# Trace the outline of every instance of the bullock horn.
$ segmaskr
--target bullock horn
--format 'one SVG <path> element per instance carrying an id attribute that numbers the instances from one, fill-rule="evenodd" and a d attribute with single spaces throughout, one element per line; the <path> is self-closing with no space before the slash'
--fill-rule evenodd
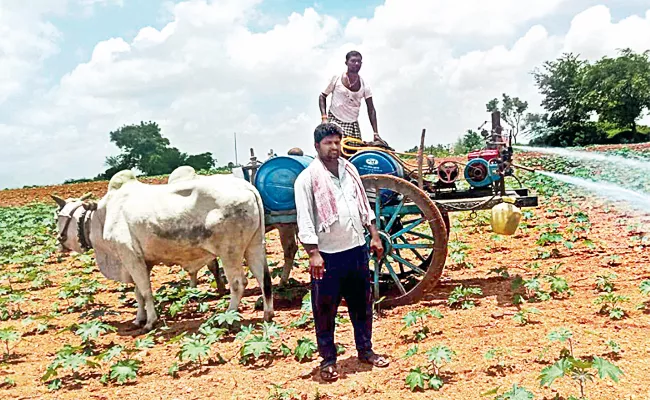
<path id="1" fill-rule="evenodd" d="M 61 210 L 67 204 L 65 200 L 55 195 L 50 195 L 50 196 L 58 205 Z"/>
<path id="2" fill-rule="evenodd" d="M 86 200 L 92 197 L 92 193 L 90 192 L 89 192 L 85 194 L 78 200 L 82 201 Z"/>
<path id="3" fill-rule="evenodd" d="M 97 202 L 93 201 L 88 201 L 90 202 L 84 202 L 83 205 L 84 209 L 91 211 L 95 211 L 96 210 L 98 205 Z"/>

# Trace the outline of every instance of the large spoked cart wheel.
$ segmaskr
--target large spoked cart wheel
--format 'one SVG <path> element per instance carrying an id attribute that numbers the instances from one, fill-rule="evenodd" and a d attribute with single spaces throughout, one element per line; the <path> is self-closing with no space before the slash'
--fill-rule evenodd
<path id="1" fill-rule="evenodd" d="M 376 223 L 384 249 L 384 256 L 378 260 L 372 255 L 370 266 L 375 300 L 384 299 L 379 303 L 383 307 L 388 307 L 409 304 L 420 300 L 427 291 L 436 285 L 442 274 L 447 255 L 448 232 L 442 213 L 425 192 L 406 180 L 390 175 L 376 175 L 371 174 L 361 176 L 371 205 L 377 217 Z"/>

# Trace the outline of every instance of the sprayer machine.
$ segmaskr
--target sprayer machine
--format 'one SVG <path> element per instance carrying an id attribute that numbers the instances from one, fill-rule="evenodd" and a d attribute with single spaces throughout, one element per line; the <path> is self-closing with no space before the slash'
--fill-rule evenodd
<path id="1" fill-rule="evenodd" d="M 372 258 L 371 269 L 375 299 L 385 307 L 416 302 L 438 282 L 442 274 L 447 256 L 447 247 L 450 228 L 449 212 L 470 212 L 475 217 L 478 210 L 491 210 L 491 225 L 495 233 L 514 235 L 521 217 L 520 208 L 538 206 L 537 197 L 521 184 L 513 172 L 511 137 L 507 141 L 502 132 L 499 112 L 492 114 L 492 128 L 490 132 L 482 129 L 486 147 L 468 154 L 466 163 L 449 158 L 437 160 L 431 155 L 424 155 L 424 142 L 426 130 L 422 131 L 418 153 L 405 153 L 397 152 L 384 143 L 367 143 L 351 138 L 342 139 L 342 153 L 358 170 L 370 202 L 376 216 L 376 224 L 385 251 L 381 259 Z M 266 225 L 296 224 L 296 214 L 293 187 L 295 179 L 315 159 L 307 155 L 274 156 L 262 163 L 258 162 L 251 149 L 251 163 L 242 169 L 242 175 L 253 183 L 260 193 L 265 209 Z"/>

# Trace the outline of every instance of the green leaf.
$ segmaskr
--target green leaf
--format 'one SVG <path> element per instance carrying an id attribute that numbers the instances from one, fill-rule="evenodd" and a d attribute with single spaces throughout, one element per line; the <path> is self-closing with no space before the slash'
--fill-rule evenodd
<path id="1" fill-rule="evenodd" d="M 403 319 L 404 322 L 406 327 L 410 327 L 415 324 L 417 323 L 418 315 L 415 311 L 411 311 L 404 316 Z"/>
<path id="2" fill-rule="evenodd" d="M 245 359 L 248 356 L 252 355 L 256 358 L 260 358 L 262 354 L 271 354 L 271 344 L 270 340 L 266 339 L 262 336 L 256 335 L 249 339 L 246 340 L 242 348 L 242 355 Z"/>
<path id="3" fill-rule="evenodd" d="M 63 357 L 61 365 L 64 367 L 62 368 L 70 369 L 73 371 L 79 370 L 82 366 L 86 364 L 86 359 L 83 355 L 79 354 L 71 354 Z"/>
<path id="4" fill-rule="evenodd" d="M 129 380 L 135 380 L 137 377 L 137 373 L 141 365 L 141 361 L 132 359 L 126 360 L 121 360 L 114 364 L 110 368 L 110 378 L 114 380 L 119 384 L 123 384 Z"/>
<path id="5" fill-rule="evenodd" d="M 248 336 L 252 335 L 253 331 L 254 331 L 254 327 L 252 324 L 248 324 L 250 325 L 242 326 L 240 332 L 237 333 L 235 337 L 236 340 L 244 342 Z"/>
<path id="6" fill-rule="evenodd" d="M 44 375 L 42 376 L 41 380 L 45 382 L 46 381 L 55 376 L 57 376 L 57 366 L 49 366 L 46 371 Z"/>
<path id="7" fill-rule="evenodd" d="M 530 400 L 534 399 L 533 393 L 522 387 L 518 387 L 518 384 L 514 384 L 511 390 L 498 397 L 497 400 Z"/>
<path id="8" fill-rule="evenodd" d="M 552 365 L 544 368 L 538 378 L 540 381 L 540 386 L 550 386 L 556 379 L 561 377 L 570 371 L 571 367 L 571 363 L 566 359 L 562 358 Z"/>
<path id="9" fill-rule="evenodd" d="M 416 390 L 416 389 L 420 389 L 425 390 L 425 382 L 427 382 L 431 379 L 429 375 L 423 372 L 420 367 L 417 368 L 411 369 L 409 373 L 406 378 L 406 383 L 412 392 Z"/>
<path id="10" fill-rule="evenodd" d="M 501 386 L 496 386 L 498 387 L 489 390 L 485 392 L 481 393 L 481 396 L 486 397 L 484 396 L 489 396 L 498 394 L 498 392 Z"/>
<path id="11" fill-rule="evenodd" d="M 617 307 L 610 310 L 609 315 L 610 318 L 614 320 L 618 320 L 623 318 L 625 315 L 625 311 L 622 309 Z"/>
<path id="12" fill-rule="evenodd" d="M 431 388 L 435 390 L 439 390 L 443 385 L 444 383 L 440 377 L 436 376 L 432 376 L 428 381 L 428 385 L 430 389 Z"/>
<path id="13" fill-rule="evenodd" d="M 9 342 L 13 342 L 17 341 L 21 338 L 21 334 L 13 328 L 12 327 L 8 327 L 6 328 L 0 329 L 0 341 Z"/>
<path id="14" fill-rule="evenodd" d="M 227 333 L 227 329 L 223 328 L 218 328 L 210 326 L 203 326 L 199 329 L 199 333 L 205 336 L 205 340 L 207 344 L 211 345 L 218 341 Z"/>
<path id="15" fill-rule="evenodd" d="M 621 375 L 623 375 L 623 371 L 618 367 L 613 364 L 607 360 L 596 356 L 593 356 L 593 363 L 594 367 L 598 370 L 599 376 L 602 380 L 607 376 L 615 382 L 618 382 Z"/>
<path id="16" fill-rule="evenodd" d="M 571 338 L 573 333 L 569 330 L 565 328 L 561 328 L 561 329 L 552 332 L 548 335 L 548 339 L 552 341 L 557 341 L 564 342 Z"/>
<path id="17" fill-rule="evenodd" d="M 408 350 L 402 358 L 405 359 L 409 358 L 417 354 L 418 352 L 418 347 L 419 346 L 415 345 Z"/>
<path id="18" fill-rule="evenodd" d="M 168 371 L 168 375 L 173 376 L 171 377 L 176 377 L 178 373 L 179 369 L 178 363 L 176 362 L 175 362 L 169 367 Z"/>
<path id="19" fill-rule="evenodd" d="M 98 359 L 102 361 L 109 361 L 117 357 L 122 353 L 123 349 L 123 347 L 119 345 L 115 345 L 110 348 L 98 356 Z"/>
<path id="20" fill-rule="evenodd" d="M 179 301 L 175 301 L 169 306 L 168 313 L 172 318 L 182 311 L 184 305 L 183 303 Z"/>
<path id="21" fill-rule="evenodd" d="M 650 295 L 650 280 L 644 280 L 640 285 L 640 292 L 644 295 Z"/>
<path id="22" fill-rule="evenodd" d="M 314 353 L 317 349 L 316 345 L 311 339 L 307 338 L 302 338 L 298 340 L 296 349 L 294 350 L 295 358 L 300 362 L 306 359 L 311 359 Z"/>
<path id="23" fill-rule="evenodd" d="M 283 328 L 279 325 L 274 322 L 269 323 L 269 322 L 264 321 L 262 325 L 262 329 L 264 338 L 267 339 L 271 339 L 275 337 L 279 337 L 281 332 L 283 331 Z"/>
<path id="24" fill-rule="evenodd" d="M 195 334 L 185 341 L 181 347 L 180 358 L 181 361 L 188 359 L 192 361 L 197 361 L 197 360 L 206 358 L 209 354 L 210 350 L 210 346 L 208 344 Z"/>
<path id="25" fill-rule="evenodd" d="M 233 325 L 234 322 L 237 322 L 242 320 L 242 318 L 241 314 L 234 310 L 228 310 L 228 311 L 218 314 L 216 318 L 218 323 L 220 324 Z"/>
<path id="26" fill-rule="evenodd" d="M 447 362 L 451 362 L 451 358 L 455 353 L 450 349 L 446 346 L 436 346 L 430 349 L 426 354 L 429 361 L 433 362 L 437 365 L 441 365 L 443 361 Z"/>
<path id="27" fill-rule="evenodd" d="M 155 342 L 153 338 L 150 336 L 148 336 L 143 339 L 136 339 L 135 343 L 135 347 L 138 349 L 143 349 L 152 348 L 155 346 Z"/>
<path id="28" fill-rule="evenodd" d="M 286 344 L 282 343 L 280 347 L 280 350 L 283 356 L 286 357 L 291 355 L 292 353 L 292 351 Z"/>
<path id="29" fill-rule="evenodd" d="M 48 384 L 48 389 L 52 391 L 55 391 L 61 389 L 62 385 L 62 383 L 61 379 L 58 378 L 53 380 Z"/>
<path id="30" fill-rule="evenodd" d="M 92 321 L 78 325 L 75 335 L 79 335 L 84 342 L 88 341 L 90 339 L 94 339 L 98 337 L 102 334 L 106 333 L 110 331 L 116 331 L 116 328 L 100 321 Z"/>

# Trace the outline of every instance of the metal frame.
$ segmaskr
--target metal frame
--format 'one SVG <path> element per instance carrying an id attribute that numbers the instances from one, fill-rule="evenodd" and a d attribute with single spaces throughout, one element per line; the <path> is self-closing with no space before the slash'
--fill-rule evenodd
<path id="1" fill-rule="evenodd" d="M 412 303 L 418 300 L 431 288 L 437 284 L 443 272 L 448 250 L 449 228 L 449 213 L 488 210 L 503 202 L 505 196 L 514 199 L 514 205 L 520 208 L 538 207 L 538 197 L 523 187 L 512 189 L 506 188 L 506 177 L 514 177 L 512 159 L 512 147 L 503 141 L 499 113 L 492 113 L 492 135 L 483 130 L 488 149 L 497 149 L 499 154 L 497 160 L 500 179 L 485 187 L 459 191 L 455 184 L 441 186 L 424 178 L 428 173 L 423 169 L 425 129 L 423 130 L 416 164 L 403 165 L 405 173 L 404 178 L 387 175 L 363 175 L 362 180 L 371 203 L 376 209 L 377 225 L 385 250 L 385 256 L 380 260 L 372 259 L 373 292 L 377 301 L 383 287 L 386 297 L 381 304 L 387 307 Z M 297 220 L 296 210 L 277 212 L 265 210 L 265 225 L 270 226 L 280 224 L 295 224 Z M 251 148 L 251 161 L 243 169 L 249 176 L 250 182 L 254 184 L 256 172 L 261 164 Z M 388 190 L 401 195 L 395 198 L 395 203 L 382 204 L 375 199 L 380 190 Z M 415 229 L 423 224 L 430 228 L 428 235 Z M 434 160 L 427 159 L 427 170 L 431 169 Z M 408 215 L 420 216 L 409 220 Z M 396 157 L 395 152 L 386 151 Z M 410 203 L 404 203 L 407 197 Z M 406 257 L 406 252 L 413 257 Z"/>

